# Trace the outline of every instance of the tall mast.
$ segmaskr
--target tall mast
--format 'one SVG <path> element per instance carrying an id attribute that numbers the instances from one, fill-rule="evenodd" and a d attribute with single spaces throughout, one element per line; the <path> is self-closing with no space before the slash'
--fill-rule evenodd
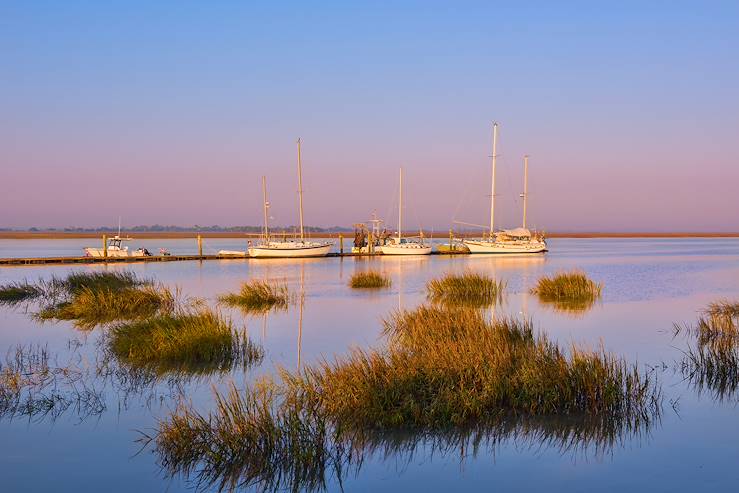
<path id="1" fill-rule="evenodd" d="M 399 206 L 398 229 L 398 244 L 400 244 L 402 224 L 402 192 L 403 188 L 402 183 L 403 174 L 402 171 L 402 167 L 400 168 L 399 193 Z"/>
<path id="2" fill-rule="evenodd" d="M 523 228 L 526 229 L 527 209 L 527 199 L 528 195 L 527 191 L 528 175 L 528 160 L 529 156 L 525 154 L 524 159 L 524 180 L 523 203 Z"/>
<path id="3" fill-rule="evenodd" d="M 498 123 L 494 121 L 493 126 L 493 136 L 492 159 L 492 169 L 491 192 L 490 226 L 490 239 L 493 240 L 494 238 L 494 217 L 495 195 L 495 179 L 496 171 L 497 149 L 497 141 Z"/>
<path id="4" fill-rule="evenodd" d="M 265 241 L 269 241 L 268 217 L 268 213 L 269 203 L 267 197 L 266 180 L 266 176 L 262 177 L 263 200 L 264 222 L 264 235 Z"/>
<path id="5" fill-rule="evenodd" d="M 121 228 L 121 216 L 119 216 L 118 227 L 118 235 L 120 238 Z"/>
<path id="6" fill-rule="evenodd" d="M 298 183 L 299 187 L 298 191 L 299 197 L 299 209 L 300 231 L 301 242 L 304 242 L 304 234 L 303 211 L 303 198 L 302 175 L 301 146 L 301 140 L 299 137 L 297 141 L 298 157 Z"/>

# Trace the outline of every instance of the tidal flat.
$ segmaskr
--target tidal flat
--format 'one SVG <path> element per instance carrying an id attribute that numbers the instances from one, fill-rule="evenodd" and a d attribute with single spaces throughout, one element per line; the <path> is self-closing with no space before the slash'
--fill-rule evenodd
<path id="1" fill-rule="evenodd" d="M 0 284 L 20 287 L 16 297 L 38 280 L 65 279 L 72 272 L 130 272 L 178 295 L 178 302 L 216 311 L 226 327 L 256 350 L 258 357 L 220 359 L 215 365 L 181 365 L 157 366 L 154 353 L 140 366 L 110 350 L 111 323 L 82 328 L 72 320 L 39 321 L 35 316 L 44 302 L 34 297 L 0 306 L 0 374 L 7 390 L 0 405 L 0 468 L 7 491 L 81 491 L 104 488 L 108 491 L 254 490 L 361 491 L 535 490 L 618 491 L 635 487 L 659 491 L 731 489 L 739 481 L 738 366 L 695 368 L 708 358 L 685 359 L 704 347 L 696 332 L 711 303 L 739 303 L 739 238 L 603 239 L 551 239 L 549 254 L 534 257 L 436 256 L 425 258 L 357 258 L 238 260 L 120 265 L 16 267 L 0 268 Z M 659 411 L 627 422 L 609 419 L 609 415 L 571 412 L 522 413 L 520 409 L 478 409 L 472 418 L 428 425 L 427 421 L 390 427 L 356 426 L 340 434 L 308 415 L 280 414 L 279 384 L 284 377 L 353 357 L 354 351 L 385 352 L 388 342 L 383 324 L 392 314 L 415 310 L 429 303 L 427 284 L 448 274 L 461 275 L 476 273 L 506 284 L 504 296 L 477 308 L 485 319 L 524 320 L 534 336 L 551 341 L 566 355 L 574 348 L 609 354 L 657 387 L 661 404 Z M 225 466 L 197 453 L 190 454 L 188 468 L 175 467 L 148 438 L 176 417 L 219 416 L 219 408 L 261 404 L 262 425 L 273 419 L 296 426 L 278 434 L 271 455 L 258 456 L 236 448 L 235 459 Z M 579 270 L 603 287 L 598 301 L 574 310 L 557 309 L 531 292 L 540 278 Z M 218 298 L 257 281 L 282 286 L 291 294 L 287 306 L 251 312 L 222 304 Z M 360 290 L 348 287 L 353 274 L 370 271 L 382 272 L 392 283 L 384 289 Z M 219 417 L 223 436 L 239 443 L 238 427 Z M 59 240 L 32 240 L 36 251 L 54 251 Z M 263 444 L 271 434 L 244 433 L 244 443 Z M 8 240 L 0 240 L 0 252 L 17 248 Z M 675 324 L 694 329 L 675 335 Z M 537 391 L 546 396 L 546 381 Z M 413 417 L 412 403 L 403 411 Z"/>

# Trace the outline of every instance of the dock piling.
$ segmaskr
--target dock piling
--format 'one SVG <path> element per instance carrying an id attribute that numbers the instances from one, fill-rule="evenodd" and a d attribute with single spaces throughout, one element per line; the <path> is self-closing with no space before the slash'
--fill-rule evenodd
<path id="1" fill-rule="evenodd" d="M 344 238 L 343 234 L 341 234 L 339 235 L 340 249 L 340 253 L 343 254 L 344 252 Z"/>
<path id="2" fill-rule="evenodd" d="M 102 237 L 103 257 L 107 258 L 108 254 L 107 245 L 107 235 L 103 234 Z"/>
<path id="3" fill-rule="evenodd" d="M 198 256 L 201 257 L 203 256 L 202 247 L 202 239 L 201 235 L 197 235 L 198 252 Z"/>

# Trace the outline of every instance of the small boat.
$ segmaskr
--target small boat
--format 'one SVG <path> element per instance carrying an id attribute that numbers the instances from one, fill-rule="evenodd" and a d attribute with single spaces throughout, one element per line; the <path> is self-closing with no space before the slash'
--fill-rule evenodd
<path id="1" fill-rule="evenodd" d="M 306 240 L 304 231 L 303 208 L 302 169 L 301 146 L 301 139 L 297 139 L 298 157 L 298 183 L 299 205 L 300 239 L 276 241 L 270 238 L 268 222 L 268 213 L 269 203 L 267 199 L 266 182 L 266 177 L 262 178 L 264 206 L 264 226 L 263 237 L 257 245 L 249 246 L 248 251 L 249 256 L 254 258 L 277 257 L 299 258 L 304 257 L 322 257 L 328 254 L 332 246 L 332 242 L 319 242 Z"/>
<path id="2" fill-rule="evenodd" d="M 377 252 L 381 252 L 381 247 L 386 244 L 389 238 L 387 231 L 383 226 L 384 221 L 377 218 L 376 213 L 373 212 L 372 217 L 368 222 L 372 225 L 370 230 L 365 223 L 359 223 L 354 225 L 354 239 L 351 251 L 355 254 L 371 254 Z"/>
<path id="3" fill-rule="evenodd" d="M 401 230 L 402 226 L 402 168 L 400 168 L 399 206 L 398 229 L 398 234 L 396 238 L 392 238 L 389 242 L 379 248 L 383 255 L 429 255 L 432 250 L 432 246 L 423 244 L 423 239 L 421 236 L 420 241 L 415 241 L 406 238 L 402 238 L 402 234 Z"/>
<path id="4" fill-rule="evenodd" d="M 218 252 L 218 256 L 223 257 L 245 257 L 249 254 L 245 251 L 227 250 L 221 250 Z"/>
<path id="5" fill-rule="evenodd" d="M 107 250 L 101 247 L 84 247 L 85 256 L 90 257 L 120 257 L 143 256 L 143 252 L 139 255 L 134 255 L 129 252 L 129 247 L 123 245 L 123 241 L 132 241 L 130 237 L 123 238 L 118 234 L 108 240 Z"/>
<path id="6" fill-rule="evenodd" d="M 526 227 L 528 156 L 524 156 L 524 192 L 521 196 L 524 202 L 523 209 L 523 227 L 510 230 L 506 230 L 496 233 L 494 227 L 495 197 L 495 176 L 496 168 L 498 123 L 493 123 L 493 132 L 492 173 L 491 196 L 490 223 L 489 235 L 480 239 L 463 240 L 464 245 L 468 248 L 470 253 L 476 254 L 525 254 L 542 253 L 547 251 L 546 242 L 542 234 L 533 234 Z"/>

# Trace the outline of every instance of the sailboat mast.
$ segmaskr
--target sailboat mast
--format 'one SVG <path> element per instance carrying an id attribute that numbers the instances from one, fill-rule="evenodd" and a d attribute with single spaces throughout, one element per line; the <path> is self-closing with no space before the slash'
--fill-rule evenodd
<path id="1" fill-rule="evenodd" d="M 301 146 L 301 140 L 299 137 L 297 141 L 298 157 L 298 182 L 299 190 L 298 188 L 299 200 L 299 209 L 300 231 L 301 242 L 304 242 L 304 234 L 303 211 L 303 198 L 302 175 Z"/>
<path id="2" fill-rule="evenodd" d="M 495 179 L 496 171 L 497 149 L 497 143 L 498 123 L 494 121 L 493 126 L 493 136 L 492 159 L 492 169 L 491 192 L 490 226 L 490 236 L 491 242 L 494 238 L 494 218 L 495 196 Z"/>
<path id="3" fill-rule="evenodd" d="M 268 209 L 269 205 L 267 197 L 266 180 L 266 176 L 262 177 L 263 200 L 264 222 L 264 237 L 265 241 L 269 241 L 268 216 Z"/>
<path id="4" fill-rule="evenodd" d="M 527 221 L 526 222 L 527 216 L 527 199 L 528 195 L 527 191 L 528 175 L 528 160 L 529 156 L 525 154 L 524 159 L 524 180 L 523 203 L 523 227 L 525 230 Z"/>
<path id="5" fill-rule="evenodd" d="M 399 177 L 399 210 L 398 215 L 399 213 L 398 222 L 398 244 L 400 244 L 402 225 L 402 193 L 403 187 L 402 182 L 403 174 L 401 166 Z"/>

